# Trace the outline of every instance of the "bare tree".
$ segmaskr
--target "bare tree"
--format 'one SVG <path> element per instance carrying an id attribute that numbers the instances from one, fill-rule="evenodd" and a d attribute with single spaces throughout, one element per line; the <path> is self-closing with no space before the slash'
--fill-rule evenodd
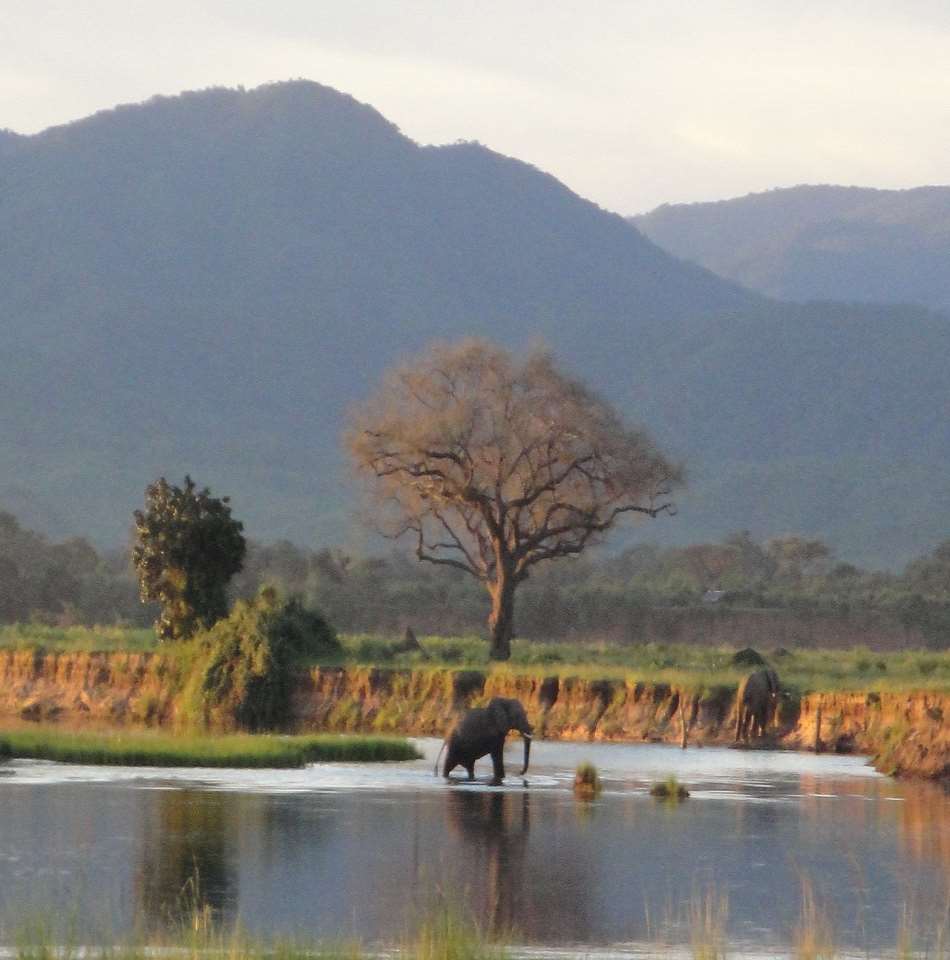
<path id="1" fill-rule="evenodd" d="M 521 362 L 496 345 L 470 339 L 456 345 L 436 345 L 416 361 L 391 373 L 375 396 L 353 414 L 347 440 L 355 465 L 368 476 L 379 506 L 383 532 L 390 536 L 412 535 L 418 559 L 466 571 L 484 585 L 490 597 L 491 658 L 509 659 L 516 588 L 538 562 L 578 554 L 599 540 L 618 519 L 630 513 L 653 517 L 674 510 L 668 495 L 681 478 L 680 470 L 663 456 L 644 432 L 628 426 L 606 402 L 556 369 L 550 354 L 536 349 Z"/>

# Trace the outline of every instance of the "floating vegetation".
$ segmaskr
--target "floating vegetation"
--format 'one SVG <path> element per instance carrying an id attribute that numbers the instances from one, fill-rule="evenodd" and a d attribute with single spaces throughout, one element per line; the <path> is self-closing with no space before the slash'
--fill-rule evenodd
<path id="1" fill-rule="evenodd" d="M 602 784 L 596 767 L 590 761 L 579 764 L 576 770 L 573 787 L 575 795 L 583 799 L 593 799 L 602 791 Z"/>
<path id="2" fill-rule="evenodd" d="M 661 782 L 653 784 L 650 789 L 650 795 L 656 798 L 670 801 L 675 803 L 684 800 L 690 796 L 689 792 L 678 780 L 673 774 L 665 780 Z"/>

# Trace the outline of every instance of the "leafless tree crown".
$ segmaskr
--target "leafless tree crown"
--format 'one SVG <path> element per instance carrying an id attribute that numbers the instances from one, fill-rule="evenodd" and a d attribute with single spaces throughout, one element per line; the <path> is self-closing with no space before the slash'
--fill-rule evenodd
<path id="1" fill-rule="evenodd" d="M 606 402 L 556 369 L 548 352 L 536 351 L 520 362 L 494 344 L 470 340 L 457 345 L 435 345 L 421 359 L 391 373 L 376 396 L 352 416 L 347 441 L 357 466 L 369 475 L 390 535 L 413 534 L 418 558 L 459 568 L 488 584 L 498 580 L 501 566 L 517 582 L 538 561 L 577 554 L 600 538 L 622 514 L 673 512 L 670 492 L 681 478 L 679 468 L 664 459 L 646 433 L 628 426 Z"/>

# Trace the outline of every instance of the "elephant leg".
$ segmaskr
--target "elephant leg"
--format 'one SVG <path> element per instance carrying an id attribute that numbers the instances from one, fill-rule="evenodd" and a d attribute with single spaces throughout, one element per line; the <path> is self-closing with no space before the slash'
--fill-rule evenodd
<path id="1" fill-rule="evenodd" d="M 503 742 L 490 752 L 493 765 L 493 777 L 491 781 L 493 785 L 501 785 L 504 779 L 505 773 L 503 759 L 503 752 L 504 744 Z"/>
<path id="2" fill-rule="evenodd" d="M 450 772 L 459 765 L 459 761 L 454 751 L 450 748 L 447 752 L 443 767 L 443 777 L 448 780 Z"/>
<path id="3" fill-rule="evenodd" d="M 468 780 L 472 782 L 475 778 L 474 769 L 474 761 L 464 765 L 468 774 Z"/>

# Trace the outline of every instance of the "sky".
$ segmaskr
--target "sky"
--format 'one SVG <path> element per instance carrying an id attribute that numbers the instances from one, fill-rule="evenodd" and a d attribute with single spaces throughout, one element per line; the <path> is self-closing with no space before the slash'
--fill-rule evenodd
<path id="1" fill-rule="evenodd" d="M 834 183 L 896 188 L 950 182 L 950 4 L 943 0 L 748 0 L 739 3 L 722 0 L 467 0 L 200 0 L 152 2 L 133 0 L 0 0 L 0 126 L 27 134 L 116 105 L 213 85 L 244 86 L 302 77 L 335 87 L 371 104 L 421 144 L 474 140 L 550 172 L 578 193 L 617 213 L 633 214 L 669 203 L 715 200 L 797 183 Z"/>

